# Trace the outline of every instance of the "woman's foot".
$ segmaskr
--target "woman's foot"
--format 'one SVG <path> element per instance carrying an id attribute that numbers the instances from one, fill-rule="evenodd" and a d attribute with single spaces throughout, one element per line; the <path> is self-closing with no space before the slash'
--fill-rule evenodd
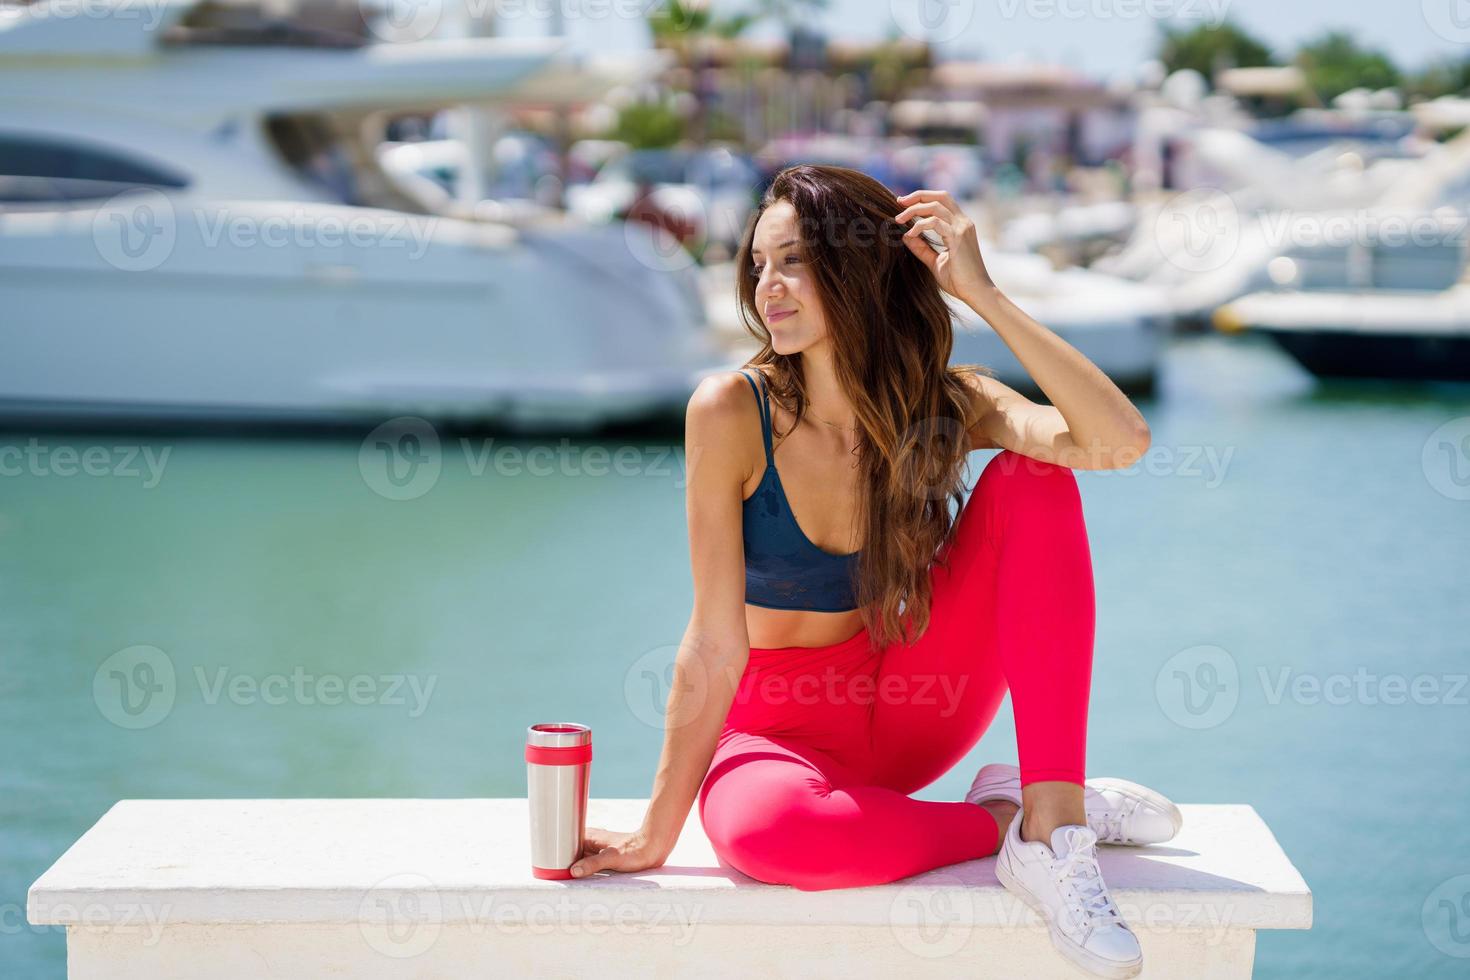
<path id="1" fill-rule="evenodd" d="M 1084 785 L 1084 807 L 1088 826 L 1097 836 L 1098 842 L 1107 844 L 1142 845 L 1162 843 L 1173 838 L 1182 827 L 1182 814 L 1176 805 L 1155 790 L 1123 779 L 1104 777 L 1085 780 Z M 993 763 L 980 768 L 965 799 L 970 802 L 983 804 L 986 800 L 1006 800 L 1020 807 L 1022 800 L 1019 768 L 1012 765 Z"/>
<path id="2" fill-rule="evenodd" d="M 1045 919 L 1054 948 L 1073 963 L 1094 975 L 1111 978 L 1131 978 L 1142 971 L 1142 951 L 1137 939 L 1114 904 L 1105 884 L 1095 855 L 1096 834 L 1087 826 L 1065 825 L 1052 832 L 1050 844 L 1021 840 L 1022 813 L 1011 821 L 997 857 L 996 874 L 1003 885 Z"/>

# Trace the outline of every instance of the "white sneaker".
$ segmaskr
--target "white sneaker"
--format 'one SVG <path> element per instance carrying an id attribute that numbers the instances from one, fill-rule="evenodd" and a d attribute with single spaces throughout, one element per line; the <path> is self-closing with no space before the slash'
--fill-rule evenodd
<path id="1" fill-rule="evenodd" d="M 1182 827 L 1183 817 L 1177 806 L 1157 791 L 1123 779 L 1105 777 L 1084 780 L 1084 807 L 1088 827 L 1095 832 L 1100 844 L 1145 845 L 1162 843 L 1174 838 Z M 1022 800 L 1019 767 L 1005 764 L 993 763 L 981 767 L 964 799 L 977 804 L 993 799 L 1007 800 L 1020 807 Z"/>
<path id="2" fill-rule="evenodd" d="M 996 875 L 1004 886 L 1046 920 L 1053 946 L 1066 958 L 1087 972 L 1106 978 L 1132 978 L 1142 971 L 1143 958 L 1140 944 L 1111 899 L 1095 855 L 1096 834 L 1088 827 L 1073 824 L 1059 827 L 1052 834 L 1050 847 L 1040 842 L 1023 841 L 1020 835 L 1023 813 L 1018 811 L 1010 824 L 996 861 Z"/>

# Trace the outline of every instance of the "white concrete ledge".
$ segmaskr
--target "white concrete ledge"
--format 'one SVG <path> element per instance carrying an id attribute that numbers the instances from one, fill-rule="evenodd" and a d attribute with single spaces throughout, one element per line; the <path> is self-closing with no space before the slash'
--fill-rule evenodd
<path id="1" fill-rule="evenodd" d="M 992 975 L 1079 976 L 1052 951 L 1040 920 L 997 883 L 993 857 L 942 868 L 883 886 L 809 892 L 759 882 L 718 863 L 694 813 L 668 863 L 657 870 L 572 881 L 536 880 L 530 871 L 526 800 L 509 798 L 453 800 L 126 800 L 115 805 L 31 886 L 27 903 L 31 923 L 68 926 L 69 979 L 143 977 L 314 977 L 331 970 L 356 977 L 503 975 L 748 976 L 754 969 L 772 976 L 947 976 L 984 966 Z M 1115 899 L 1144 944 L 1147 977 L 1249 976 L 1256 929 L 1309 929 L 1312 918 L 1312 893 L 1252 806 L 1185 805 L 1185 831 L 1167 846 L 1100 848 L 1103 870 Z M 592 799 L 588 822 L 618 829 L 636 827 L 647 805 L 643 799 Z"/>

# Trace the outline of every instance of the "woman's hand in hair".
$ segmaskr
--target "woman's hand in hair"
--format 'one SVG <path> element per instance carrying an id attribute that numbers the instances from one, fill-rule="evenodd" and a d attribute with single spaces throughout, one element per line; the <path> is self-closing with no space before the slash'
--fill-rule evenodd
<path id="1" fill-rule="evenodd" d="M 941 289 L 962 300 L 969 301 L 985 291 L 995 288 L 981 255 L 975 225 L 962 211 L 948 191 L 919 189 L 895 198 L 904 208 L 894 218 L 897 223 L 913 222 L 903 236 L 904 243 L 933 273 Z M 945 246 L 945 251 L 937 251 L 923 236 L 925 229 L 938 233 Z"/>

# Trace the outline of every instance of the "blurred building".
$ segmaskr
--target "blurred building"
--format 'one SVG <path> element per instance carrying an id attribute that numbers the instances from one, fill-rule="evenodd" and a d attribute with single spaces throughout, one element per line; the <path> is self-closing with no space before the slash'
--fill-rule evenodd
<path id="1" fill-rule="evenodd" d="M 1067 67 L 1057 65 L 957 60 L 935 65 L 923 94 L 931 112 L 959 119 L 974 118 L 978 138 L 990 163 L 1044 168 L 1052 159 L 1069 164 L 1096 165 L 1122 155 L 1131 142 L 1135 116 L 1129 97 Z"/>
<path id="2" fill-rule="evenodd" d="M 859 119 L 873 103 L 885 104 L 922 79 L 932 65 L 932 50 L 926 43 L 909 39 L 873 42 L 836 41 L 807 30 L 794 30 L 789 38 L 763 40 L 709 36 L 679 38 L 671 43 L 680 61 L 662 80 L 673 91 L 695 93 L 704 121 L 703 138 L 730 139 L 756 148 L 774 138 L 795 133 L 848 132 L 870 136 Z"/>

